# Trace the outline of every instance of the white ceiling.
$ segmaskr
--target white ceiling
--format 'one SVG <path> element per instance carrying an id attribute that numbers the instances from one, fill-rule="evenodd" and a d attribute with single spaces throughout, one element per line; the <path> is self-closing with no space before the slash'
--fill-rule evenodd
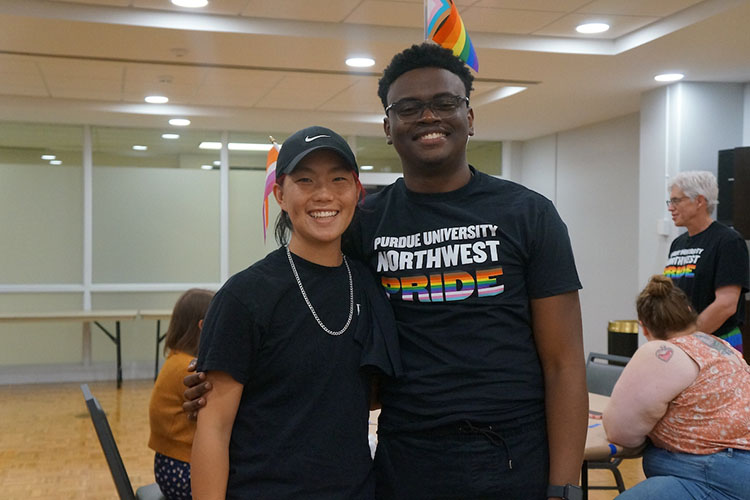
<path id="1" fill-rule="evenodd" d="M 378 76 L 393 54 L 423 39 L 423 0 L 211 0 L 207 9 L 192 10 L 175 7 L 167 0 L 0 0 L 0 121 L 37 122 L 166 128 L 170 116 L 190 117 L 193 127 L 206 130 L 291 131 L 313 123 L 327 125 L 343 133 L 376 136 L 382 134 L 382 107 L 376 94 Z M 685 72 L 687 81 L 750 82 L 750 0 L 455 0 L 476 48 L 480 67 L 472 96 L 478 139 L 524 140 L 638 111 L 640 94 L 661 85 L 652 79 L 657 72 Z M 606 21 L 613 29 L 602 35 L 578 35 L 573 27 L 588 20 Z M 343 60 L 354 55 L 369 55 L 377 61 L 374 68 L 359 72 L 346 67 Z M 493 93 L 508 85 L 528 85 L 527 91 L 502 100 L 493 100 Z M 158 92 L 171 98 L 168 105 L 144 104 L 143 96 Z"/>

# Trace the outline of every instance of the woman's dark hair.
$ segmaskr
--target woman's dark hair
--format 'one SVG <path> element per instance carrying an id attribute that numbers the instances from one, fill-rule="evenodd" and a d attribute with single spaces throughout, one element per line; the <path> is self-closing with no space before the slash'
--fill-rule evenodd
<path id="1" fill-rule="evenodd" d="M 662 340 L 666 339 L 670 333 L 684 330 L 696 323 L 697 315 L 691 306 L 689 300 L 683 291 L 674 285 L 671 279 L 662 275 L 654 275 L 638 297 L 636 303 L 638 318 L 649 331 L 654 338 Z"/>
<path id="2" fill-rule="evenodd" d="M 276 219 L 274 229 L 275 241 L 281 246 L 286 246 L 289 242 L 289 237 L 293 229 L 292 223 L 288 213 L 283 210 L 281 210 Z"/>
<path id="3" fill-rule="evenodd" d="M 457 75 L 462 81 L 465 87 L 466 97 L 470 97 L 474 78 L 468 67 L 462 60 L 455 56 L 450 49 L 446 49 L 432 42 L 425 42 L 419 45 L 414 45 L 395 55 L 385 70 L 378 83 L 378 94 L 384 108 L 388 106 L 387 95 L 391 84 L 404 73 L 416 69 L 432 67 L 445 69 Z"/>
<path id="4" fill-rule="evenodd" d="M 186 292 L 176 301 L 165 337 L 164 356 L 170 351 L 180 351 L 193 356 L 197 354 L 201 330 L 198 322 L 204 318 L 214 294 L 211 290 L 193 288 Z"/>

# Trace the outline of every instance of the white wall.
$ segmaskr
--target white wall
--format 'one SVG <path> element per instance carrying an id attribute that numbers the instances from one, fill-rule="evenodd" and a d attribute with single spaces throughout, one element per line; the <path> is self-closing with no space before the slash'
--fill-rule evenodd
<path id="1" fill-rule="evenodd" d="M 93 283 L 214 283 L 220 281 L 219 264 L 219 172 L 195 169 L 106 167 L 95 167 L 93 177 Z"/>
<path id="2" fill-rule="evenodd" d="M 640 155 L 638 201 L 639 213 L 637 274 L 639 287 L 643 286 L 651 275 L 662 271 L 671 239 L 672 223 L 666 207 L 668 174 L 668 160 L 669 150 L 667 142 L 669 118 L 670 111 L 667 97 L 670 90 L 667 86 L 642 95 L 641 103 L 640 124 Z"/>
<path id="3" fill-rule="evenodd" d="M 83 207 L 82 200 L 82 169 L 78 167 L 53 168 L 48 165 L 0 165 L 0 284 L 77 283 L 81 282 L 82 262 Z M 43 192 L 44 196 L 34 196 L 37 191 Z"/>
<path id="4" fill-rule="evenodd" d="M 502 168 L 501 177 L 508 180 L 519 183 L 521 182 L 523 157 L 523 141 L 502 141 Z"/>
<path id="5" fill-rule="evenodd" d="M 93 178 L 93 285 L 114 288 L 133 283 L 140 287 L 167 284 L 182 291 L 195 283 L 219 284 L 219 172 L 194 169 L 95 167 Z M 65 290 L 53 293 L 25 289 L 0 295 L 0 312 L 28 312 L 78 310 L 83 308 L 83 222 L 83 177 L 81 167 L 50 168 L 46 165 L 0 165 L 0 255 L 4 258 L 0 270 L 0 285 L 21 287 L 67 285 Z M 0 383 L 105 379 L 114 377 L 115 346 L 95 325 L 91 325 L 90 359 L 82 355 L 87 344 L 80 322 L 53 323 L 0 323 Z M 265 245 L 261 233 L 261 201 L 265 175 L 263 171 L 230 171 L 230 274 L 243 269 L 276 247 L 272 230 L 278 207 L 271 201 L 270 233 Z M 125 378 L 150 376 L 154 368 L 156 320 L 136 320 L 121 323 L 123 367 Z M 181 291 L 141 291 L 95 291 L 92 295 L 93 310 L 145 309 L 171 309 Z M 113 331 L 114 323 L 107 321 L 104 326 Z M 161 334 L 165 333 L 168 322 L 162 322 Z"/>
<path id="6" fill-rule="evenodd" d="M 522 151 L 522 170 L 519 182 L 550 199 L 556 203 L 557 150 L 557 134 L 531 140 L 524 143 Z"/>
<path id="7" fill-rule="evenodd" d="M 680 100 L 676 103 L 679 107 L 679 128 L 672 128 L 679 131 L 679 155 L 677 167 L 679 171 L 696 170 L 708 170 L 717 175 L 718 151 L 738 147 L 742 144 L 743 114 L 743 101 L 744 85 L 732 83 L 711 83 L 688 82 L 676 84 L 681 91 Z"/>
<path id="8" fill-rule="evenodd" d="M 639 118 L 636 113 L 612 120 L 525 142 L 523 150 L 523 184 L 543 194 L 554 201 L 569 230 L 583 289 L 581 293 L 585 351 L 607 352 L 607 325 L 610 320 L 635 319 L 634 298 L 637 291 L 637 245 Z"/>

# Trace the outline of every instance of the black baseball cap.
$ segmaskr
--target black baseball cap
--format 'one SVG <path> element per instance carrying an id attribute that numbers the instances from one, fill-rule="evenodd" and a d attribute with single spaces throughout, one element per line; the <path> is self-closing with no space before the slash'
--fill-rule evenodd
<path id="1" fill-rule="evenodd" d="M 345 139 L 335 132 L 322 126 L 311 126 L 296 132 L 284 141 L 278 155 L 276 167 L 276 177 L 291 173 L 302 159 L 312 152 L 321 149 L 333 150 L 341 156 L 358 176 L 358 168 L 354 154 Z"/>

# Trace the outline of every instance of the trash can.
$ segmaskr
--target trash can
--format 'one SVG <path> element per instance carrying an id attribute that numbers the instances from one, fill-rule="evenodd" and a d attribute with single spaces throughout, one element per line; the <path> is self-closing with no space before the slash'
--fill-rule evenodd
<path id="1" fill-rule="evenodd" d="M 621 356 L 632 357 L 638 347 L 638 339 L 639 325 L 637 320 L 617 320 L 608 322 L 608 353 Z"/>

